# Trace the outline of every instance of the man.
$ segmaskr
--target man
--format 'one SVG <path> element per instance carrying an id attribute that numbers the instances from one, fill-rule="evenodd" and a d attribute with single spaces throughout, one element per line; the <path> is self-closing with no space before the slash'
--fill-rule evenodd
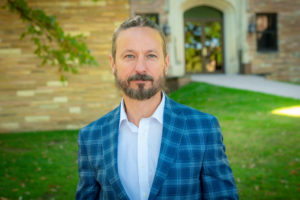
<path id="1" fill-rule="evenodd" d="M 166 44 L 164 36 L 160 29 L 152 22 L 138 15 L 125 21 L 114 33 L 112 45 L 112 55 L 110 59 L 112 70 L 117 84 L 122 90 L 123 98 L 119 107 L 82 129 L 79 134 L 79 149 L 78 158 L 80 179 L 77 188 L 76 199 L 105 199 L 109 200 L 120 199 L 130 199 L 134 200 L 155 199 L 238 199 L 237 191 L 232 173 L 225 154 L 225 148 L 222 142 L 222 137 L 217 119 L 211 115 L 207 114 L 177 103 L 167 97 L 162 90 L 163 82 L 169 66 L 169 57 L 166 52 Z"/>

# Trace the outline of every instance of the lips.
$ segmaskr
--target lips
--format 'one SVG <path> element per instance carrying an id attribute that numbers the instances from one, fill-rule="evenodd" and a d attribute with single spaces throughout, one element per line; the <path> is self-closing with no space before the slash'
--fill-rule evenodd
<path id="1" fill-rule="evenodd" d="M 148 80 L 131 80 L 137 83 L 143 83 L 147 81 Z"/>
<path id="2" fill-rule="evenodd" d="M 146 81 L 153 81 L 153 77 L 150 76 L 145 74 L 136 74 L 134 75 L 129 77 L 127 81 L 128 81 L 128 83 L 132 81 L 136 81 L 137 83 L 141 82 L 139 83 L 144 83 Z"/>

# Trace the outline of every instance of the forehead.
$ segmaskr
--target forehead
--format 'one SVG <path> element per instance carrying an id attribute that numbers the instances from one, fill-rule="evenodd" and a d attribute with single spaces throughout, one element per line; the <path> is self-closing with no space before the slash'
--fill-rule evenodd
<path id="1" fill-rule="evenodd" d="M 117 52 L 125 49 L 140 50 L 151 49 L 155 49 L 158 51 L 162 51 L 163 49 L 163 42 L 161 37 L 158 31 L 152 28 L 146 27 L 134 27 L 121 31 L 119 34 L 116 41 Z"/>

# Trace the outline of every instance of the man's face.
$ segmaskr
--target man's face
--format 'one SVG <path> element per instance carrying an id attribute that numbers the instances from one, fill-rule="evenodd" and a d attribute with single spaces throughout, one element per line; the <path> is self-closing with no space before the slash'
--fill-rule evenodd
<path id="1" fill-rule="evenodd" d="M 116 82 L 126 96 L 135 99 L 142 100 L 150 98 L 162 89 L 162 85 L 164 81 L 165 73 L 167 72 L 169 61 L 169 56 L 164 57 L 163 50 L 162 39 L 157 31 L 154 29 L 146 27 L 134 27 L 120 32 L 116 41 L 116 53 L 115 60 L 111 57 L 110 59 L 113 72 L 115 76 Z"/>

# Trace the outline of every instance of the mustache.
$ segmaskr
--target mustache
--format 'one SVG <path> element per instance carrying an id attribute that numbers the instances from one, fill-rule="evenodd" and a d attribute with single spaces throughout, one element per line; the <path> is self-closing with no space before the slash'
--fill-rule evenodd
<path id="1" fill-rule="evenodd" d="M 131 81 L 137 80 L 146 81 L 153 81 L 153 77 L 146 74 L 136 74 L 132 76 L 131 76 L 127 79 L 128 83 Z"/>

